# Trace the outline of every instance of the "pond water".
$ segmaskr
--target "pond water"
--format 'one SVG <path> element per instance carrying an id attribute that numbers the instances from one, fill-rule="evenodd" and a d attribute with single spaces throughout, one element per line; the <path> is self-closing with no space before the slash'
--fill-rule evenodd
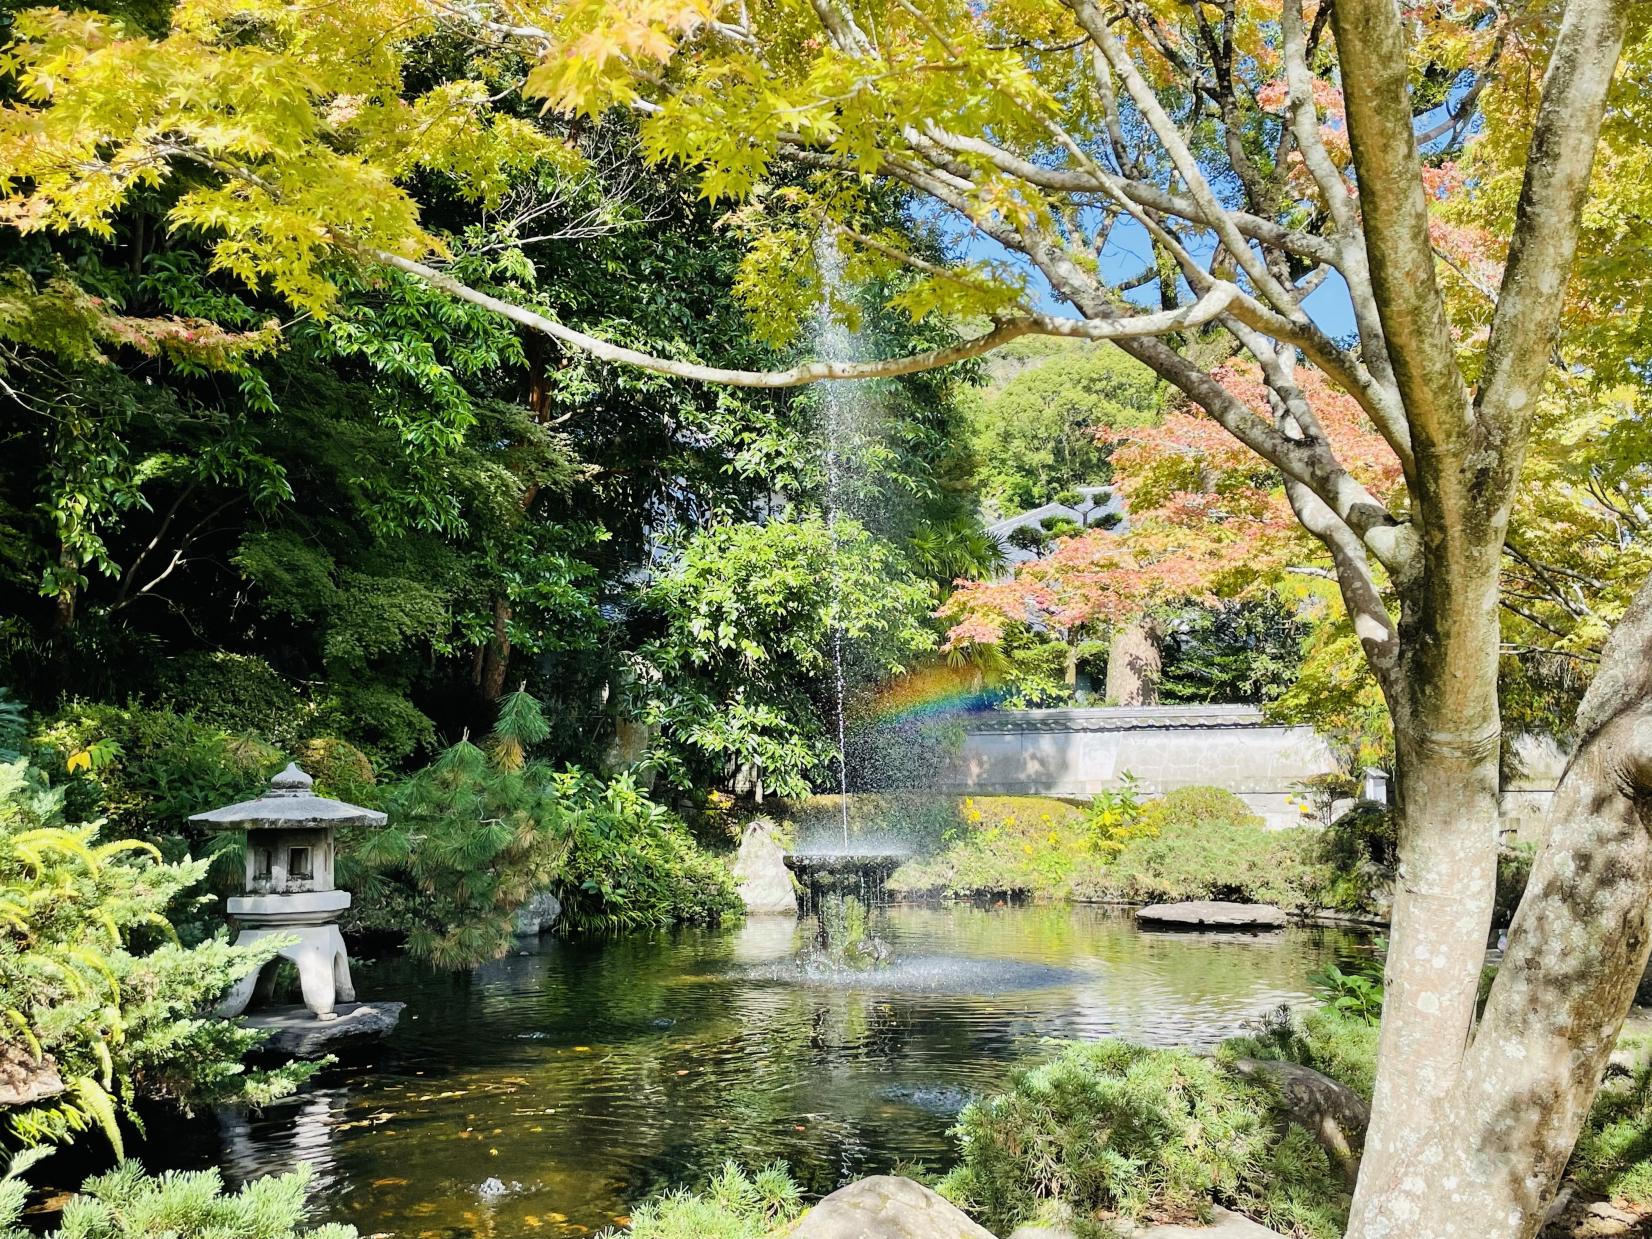
<path id="1" fill-rule="evenodd" d="M 551 940 L 462 976 L 434 976 L 401 962 L 362 969 L 363 995 L 408 1001 L 398 1032 L 363 1062 L 334 1069 L 303 1095 L 252 1117 L 205 1118 L 167 1160 L 221 1165 L 232 1182 L 309 1161 L 317 1176 L 321 1217 L 403 1237 L 583 1236 L 623 1221 L 628 1201 L 701 1177 L 729 1157 L 753 1165 L 780 1158 L 814 1194 L 903 1162 L 945 1167 L 952 1153 L 947 1129 L 965 1098 L 998 1085 L 1014 1061 L 1040 1051 L 1042 1039 L 1122 1036 L 1161 1045 L 1211 1045 L 1278 1004 L 1304 998 L 1308 974 L 1355 949 L 1351 936 L 1296 928 L 1263 936 L 1137 932 L 1127 913 L 1099 908 L 896 905 L 873 914 L 899 960 L 888 973 L 801 977 L 792 961 L 805 930 L 788 919 L 584 943 Z"/>

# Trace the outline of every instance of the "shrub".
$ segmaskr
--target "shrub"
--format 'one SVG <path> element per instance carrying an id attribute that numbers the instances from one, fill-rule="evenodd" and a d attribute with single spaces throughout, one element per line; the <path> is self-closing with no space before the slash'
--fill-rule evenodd
<path id="1" fill-rule="evenodd" d="M 136 1162 L 126 1161 L 110 1172 L 89 1179 L 63 1207 L 62 1226 L 44 1239 L 335 1239 L 356 1239 L 355 1228 L 337 1224 L 302 1230 L 310 1177 L 307 1168 L 250 1182 L 233 1194 L 225 1194 L 217 1170 L 188 1173 L 171 1172 L 152 1178 Z M 18 1176 L 27 1164 L 20 1158 L 0 1184 L 0 1239 L 24 1239 L 32 1233 L 19 1226 L 27 1190 Z"/>
<path id="2" fill-rule="evenodd" d="M 257 738 L 232 733 L 165 710 L 95 704 L 74 704 L 47 721 L 34 738 L 34 761 L 55 776 L 76 775 L 66 786 L 66 808 L 74 816 L 106 818 L 112 835 L 149 840 L 173 859 L 201 852 L 211 837 L 187 825 L 187 816 L 258 795 L 284 763 L 282 752 Z"/>
<path id="3" fill-rule="evenodd" d="M 776 1163 L 749 1175 L 734 1163 L 725 1163 L 701 1190 L 671 1192 L 635 1208 L 628 1228 L 623 1233 L 633 1239 L 760 1239 L 796 1217 L 801 1210 L 801 1192 L 783 1165 Z M 606 1231 L 603 1236 L 614 1236 L 618 1232 Z"/>
<path id="4" fill-rule="evenodd" d="M 1493 921 L 1494 928 L 1505 928 L 1510 924 L 1524 894 L 1536 856 L 1536 845 L 1528 843 L 1517 843 L 1511 846 L 1500 847 L 1498 852 Z"/>
<path id="5" fill-rule="evenodd" d="M 1138 784 L 1133 775 L 1125 772 L 1120 788 L 1103 791 L 1093 797 L 1086 813 L 1090 849 L 1105 860 L 1114 859 L 1125 845 L 1133 839 L 1157 833 L 1158 825 L 1143 822 L 1143 807 Z"/>
<path id="6" fill-rule="evenodd" d="M 1196 785 L 1172 790 L 1157 798 L 1147 801 L 1142 807 L 1140 817 L 1145 833 L 1154 833 L 1173 827 L 1191 828 L 1210 824 L 1239 825 L 1261 827 L 1263 822 L 1238 795 L 1223 789 L 1211 786 Z"/>
<path id="7" fill-rule="evenodd" d="M 1052 1060 L 1015 1072 L 1005 1093 L 969 1104 L 959 1117 L 960 1164 L 943 1179 L 939 1189 L 1001 1235 L 1038 1219 L 1090 1228 L 1112 1216 L 1171 1221 L 1207 1220 L 1212 1203 L 1224 1203 L 1267 1219 L 1286 1218 L 1315 1234 L 1332 1236 L 1340 1207 L 1339 1192 L 1317 1147 L 1285 1135 L 1272 1120 L 1270 1093 L 1240 1078 L 1218 1060 L 1112 1041 L 1068 1047 Z"/>
<path id="8" fill-rule="evenodd" d="M 204 724 L 229 731 L 253 733 L 283 745 L 293 745 L 304 733 L 310 713 L 297 690 L 260 657 L 219 652 L 188 652 L 166 660 L 155 697 L 159 706 Z"/>
<path id="9" fill-rule="evenodd" d="M 898 893 L 939 893 L 952 898 L 1015 893 L 1057 899 L 1068 897 L 1076 870 L 1089 845 L 1083 811 L 1070 804 L 1049 797 L 965 797 L 958 806 L 959 820 L 946 832 L 940 852 L 906 863 L 890 877 L 889 890 Z"/>
<path id="10" fill-rule="evenodd" d="M 1264 830 L 1253 816 L 1246 821 L 1175 821 L 1163 826 L 1156 835 L 1137 837 L 1126 843 L 1112 862 L 1080 881 L 1076 890 L 1083 897 L 1153 902 L 1209 899 L 1271 903 L 1292 909 L 1314 906 L 1327 874 L 1317 860 L 1317 834 L 1309 829 Z M 1149 817 L 1144 810 L 1142 829 Z"/>
<path id="11" fill-rule="evenodd" d="M 409 951 L 442 967 L 463 968 L 504 953 L 512 944 L 515 915 L 532 895 L 548 889 L 562 902 L 564 922 L 576 930 L 660 927 L 676 922 L 713 920 L 742 908 L 729 869 L 697 845 L 681 822 L 642 793 L 628 774 L 607 783 L 576 768 L 558 772 L 528 759 L 528 752 L 550 734 L 540 706 L 528 693 L 518 692 L 503 698 L 495 731 L 484 749 L 463 739 L 432 764 L 381 794 L 390 819 L 385 827 L 349 839 L 341 880 L 353 885 L 357 896 L 351 923 L 360 928 L 407 935 Z"/>
<path id="12" fill-rule="evenodd" d="M 738 913 L 743 906 L 727 866 L 697 846 L 682 822 L 639 790 L 628 774 L 606 782 L 573 768 L 552 776 L 551 788 L 559 815 L 559 830 L 569 851 L 551 888 L 561 902 L 566 923 L 577 930 L 608 930 L 663 927 L 678 922 L 707 922 Z"/>
<path id="13" fill-rule="evenodd" d="M 1652 1065 L 1642 1065 L 1627 1080 L 1609 1081 L 1597 1096 L 1567 1172 L 1588 1191 L 1641 1208 L 1652 1205 Z"/>
<path id="14" fill-rule="evenodd" d="M 389 820 L 384 827 L 352 839 L 341 880 L 358 885 L 361 907 L 353 923 L 364 927 L 405 932 L 410 953 L 444 968 L 464 968 L 501 955 L 511 946 L 515 914 L 533 894 L 553 880 L 567 848 L 558 830 L 558 804 L 549 787 L 553 773 L 535 765 L 510 770 L 468 740 L 449 748 L 436 762 L 391 789 L 386 804 Z"/>

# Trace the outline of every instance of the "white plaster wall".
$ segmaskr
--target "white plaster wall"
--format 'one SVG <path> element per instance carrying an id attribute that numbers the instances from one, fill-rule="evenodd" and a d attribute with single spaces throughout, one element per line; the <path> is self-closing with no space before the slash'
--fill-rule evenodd
<path id="1" fill-rule="evenodd" d="M 988 794 L 1035 794 L 1084 797 L 1121 785 L 1124 774 L 1133 774 L 1144 791 L 1153 795 L 1189 785 L 1215 785 L 1237 793 L 1272 825 L 1295 824 L 1301 813 L 1286 801 L 1301 780 L 1336 769 L 1330 750 L 1310 728 L 1267 725 L 1253 706 L 1082 709 L 1004 712 L 970 720 L 961 751 L 939 777 L 937 789 Z"/>

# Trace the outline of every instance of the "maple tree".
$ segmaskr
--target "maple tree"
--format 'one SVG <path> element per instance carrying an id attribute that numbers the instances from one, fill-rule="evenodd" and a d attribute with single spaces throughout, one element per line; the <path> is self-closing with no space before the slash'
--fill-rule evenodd
<path id="1" fill-rule="evenodd" d="M 1099 436 L 1111 445 L 1115 484 L 1129 514 L 1127 526 L 1117 530 L 1093 528 L 1057 542 L 1051 553 L 1020 564 L 1006 577 L 962 582 L 937 613 L 948 624 L 947 649 L 966 651 L 1001 645 L 1007 632 L 1029 628 L 1055 630 L 1067 635 L 1099 634 L 1137 624 L 1152 610 L 1183 603 L 1220 604 L 1273 591 L 1304 600 L 1316 592 L 1312 584 L 1335 579 L 1323 546 L 1309 536 L 1290 510 L 1279 471 L 1260 466 L 1256 457 L 1217 425 L 1185 407 L 1169 411 L 1157 424 L 1102 431 Z M 1391 499 L 1401 481 L 1398 460 L 1352 400 L 1331 388 L 1316 371 L 1304 370 L 1300 379 L 1320 410 L 1322 423 L 1340 455 L 1375 493 Z M 1267 404 L 1257 367 L 1235 361 L 1217 367 L 1212 376 L 1261 414 Z"/>
<path id="2" fill-rule="evenodd" d="M 1636 16 L 1628 74 L 1616 69 L 1636 6 L 1625 0 L 1575 0 L 1530 11 L 1367 2 L 1182 5 L 1153 0 L 733 0 L 517 1 L 357 0 L 301 11 L 262 0 L 191 0 L 155 35 L 83 11 L 22 14 L 7 62 L 22 97 L 0 114 L 7 219 L 21 228 L 101 230 L 134 192 L 178 181 L 167 224 L 209 237 L 216 265 L 316 313 L 329 308 L 339 267 L 380 264 L 596 358 L 681 377 L 763 388 L 928 370 L 1033 334 L 1115 341 L 1274 471 L 1294 519 L 1317 541 L 1395 724 L 1401 862 L 1373 1116 L 1349 1233 L 1356 1236 L 1531 1235 L 1540 1222 L 1652 943 L 1652 704 L 1652 587 L 1641 585 L 1608 639 L 1576 721 L 1580 749 L 1556 797 L 1550 832 L 1481 1022 L 1473 1022 L 1493 889 L 1498 790 L 1500 594 L 1508 524 L 1552 373 L 1552 347 L 1581 230 L 1598 253 L 1620 254 L 1625 234 L 1584 211 L 1605 117 L 1610 165 L 1635 159 L 1643 24 Z M 708 197 L 738 200 L 748 256 L 741 281 L 757 330 L 772 343 L 797 334 L 823 293 L 817 238 L 835 240 L 850 283 L 907 273 L 891 301 L 910 313 L 986 320 L 980 335 L 911 355 L 750 371 L 649 354 L 466 284 L 440 265 L 451 243 L 420 222 L 415 186 L 434 175 L 487 202 L 509 170 L 564 153 L 491 109 L 499 89 L 581 116 L 619 108 L 639 117 L 645 153 L 695 170 Z M 911 251 L 870 207 L 890 187 L 988 241 L 944 263 Z M 467 40 L 477 78 L 404 98 L 397 40 Z M 1327 421 L 1331 390 L 1352 401 L 1392 452 L 1404 485 L 1388 494 Z M 1353 335 L 1333 339 L 1304 303 L 1333 276 L 1346 293 Z M 1483 115 L 1502 158 L 1481 178 L 1452 167 Z M 1212 372 L 1237 350 L 1260 375 L 1257 402 Z M 1117 234 L 1152 252 L 1146 274 L 1117 271 L 1108 246 Z M 1210 513 L 1210 499 L 1189 490 L 1166 513 Z"/>

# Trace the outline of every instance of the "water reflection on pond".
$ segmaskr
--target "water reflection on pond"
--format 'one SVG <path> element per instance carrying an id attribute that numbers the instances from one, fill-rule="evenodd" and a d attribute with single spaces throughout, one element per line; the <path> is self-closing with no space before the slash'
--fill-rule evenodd
<path id="1" fill-rule="evenodd" d="M 457 1237 L 589 1234 L 622 1218 L 627 1202 L 667 1185 L 692 1180 L 731 1156 L 752 1165 L 778 1157 L 815 1193 L 904 1161 L 943 1166 L 951 1155 L 947 1130 L 961 1101 L 1000 1082 L 1008 1065 L 1047 1039 L 1119 1035 L 1159 1044 L 1211 1044 L 1273 1006 L 1304 996 L 1307 975 L 1350 948 L 1351 938 L 1300 928 L 1264 936 L 1139 933 L 1125 914 L 1100 909 L 901 906 L 887 910 L 879 927 L 902 961 L 893 973 L 847 984 L 826 977 L 801 983 L 790 964 L 802 931 L 789 920 L 758 919 L 732 928 L 573 944 L 553 940 L 460 977 L 435 977 L 403 964 L 381 965 L 363 977 L 364 995 L 408 999 L 401 1027 L 366 1065 L 334 1071 L 303 1096 L 252 1118 L 220 1116 L 218 1159 L 232 1181 L 308 1160 L 318 1173 L 321 1213 L 372 1234 Z"/>

